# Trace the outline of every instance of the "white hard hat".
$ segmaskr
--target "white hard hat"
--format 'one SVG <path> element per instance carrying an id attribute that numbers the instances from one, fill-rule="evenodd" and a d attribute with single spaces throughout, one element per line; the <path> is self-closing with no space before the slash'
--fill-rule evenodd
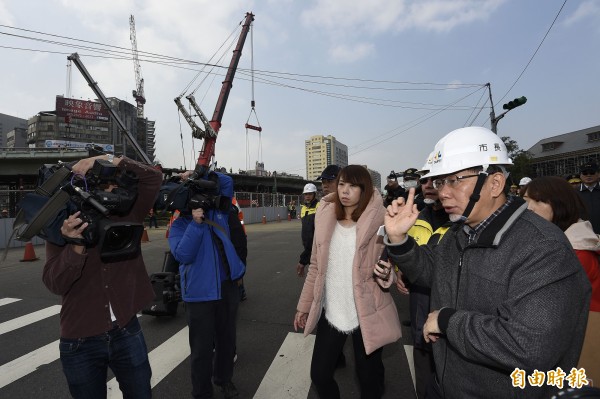
<path id="1" fill-rule="evenodd" d="M 431 165 L 429 172 L 425 177 L 433 177 L 450 174 L 462 170 L 482 166 L 486 169 L 490 165 L 512 165 L 512 162 L 508 155 L 506 147 L 501 138 L 491 131 L 482 127 L 467 127 L 454 130 L 438 141 L 434 148 Z"/>
<path id="2" fill-rule="evenodd" d="M 524 177 L 520 180 L 519 185 L 519 186 L 523 186 L 529 184 L 532 180 L 532 179 L 528 177 Z"/>
<path id="3" fill-rule="evenodd" d="M 314 184 L 310 183 L 308 183 L 304 186 L 303 193 L 303 194 L 310 193 L 315 193 L 317 192 L 317 188 Z"/>
<path id="4" fill-rule="evenodd" d="M 430 153 L 426 160 L 424 165 L 423 165 L 422 169 L 418 171 L 419 174 L 423 176 L 424 175 L 430 171 L 433 160 L 433 156 L 434 152 Z"/>

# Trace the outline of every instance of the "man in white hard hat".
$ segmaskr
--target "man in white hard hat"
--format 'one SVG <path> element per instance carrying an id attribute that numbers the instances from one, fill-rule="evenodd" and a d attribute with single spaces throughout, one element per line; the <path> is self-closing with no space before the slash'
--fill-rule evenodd
<path id="1" fill-rule="evenodd" d="M 530 183 L 532 180 L 532 179 L 528 177 L 524 177 L 520 179 L 519 184 L 519 188 L 518 195 L 522 197 L 524 193 L 524 189 L 526 185 Z"/>
<path id="2" fill-rule="evenodd" d="M 397 199 L 388 208 L 385 220 L 386 243 L 390 257 L 411 282 L 431 287 L 431 311 L 423 328 L 424 341 L 432 342 L 436 371 L 428 389 L 428 397 L 461 398 L 548 398 L 559 389 L 555 384 L 536 384 L 533 375 L 553 375 L 564 372 L 563 379 L 577 364 L 585 332 L 591 291 L 588 279 L 563 232 L 556 226 L 531 212 L 522 198 L 506 195 L 507 166 L 512 164 L 502 140 L 487 128 L 469 127 L 450 132 L 436 144 L 430 172 L 423 177 L 431 177 L 442 204 L 454 225 L 435 246 L 426 245 L 420 246 L 407 234 L 419 215 L 413 200 L 415 189 L 411 189 L 407 200 Z"/>
<path id="3" fill-rule="evenodd" d="M 314 222 L 316 210 L 318 205 L 318 201 L 316 197 L 317 189 L 315 185 L 311 183 L 307 183 L 304 187 L 303 192 L 303 196 L 304 202 L 301 207 L 302 237 L 304 251 L 300 254 L 300 258 L 296 268 L 297 275 L 302 278 L 305 274 L 305 267 L 310 263 L 310 259 L 314 234 Z"/>

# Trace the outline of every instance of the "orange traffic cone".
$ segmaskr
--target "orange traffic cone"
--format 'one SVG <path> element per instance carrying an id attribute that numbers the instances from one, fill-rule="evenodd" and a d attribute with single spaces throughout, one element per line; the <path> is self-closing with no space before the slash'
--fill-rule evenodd
<path id="1" fill-rule="evenodd" d="M 267 223 L 266 218 L 266 217 L 264 214 L 262 217 L 262 224 L 266 224 Z"/>
<path id="2" fill-rule="evenodd" d="M 30 261 L 34 261 L 40 259 L 36 256 L 33 245 L 31 242 L 27 242 L 25 246 L 24 257 L 20 260 L 21 262 Z"/>
<path id="3" fill-rule="evenodd" d="M 287 218 L 288 221 L 291 221 L 291 215 L 292 214 L 288 213 Z"/>
<path id="4" fill-rule="evenodd" d="M 277 214 L 277 222 L 281 222 L 281 219 L 279 214 Z"/>
<path id="5" fill-rule="evenodd" d="M 148 242 L 150 241 L 148 235 L 147 230 L 148 229 L 144 228 L 143 233 L 141 238 L 141 242 Z"/>

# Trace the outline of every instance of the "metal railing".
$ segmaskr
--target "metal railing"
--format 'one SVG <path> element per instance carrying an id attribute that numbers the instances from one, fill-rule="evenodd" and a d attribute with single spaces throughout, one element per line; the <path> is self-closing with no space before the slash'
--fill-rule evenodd
<path id="1" fill-rule="evenodd" d="M 238 204 L 245 214 L 248 213 L 249 217 L 244 223 L 256 223 L 262 221 L 262 214 L 258 220 L 250 220 L 250 215 L 256 212 L 260 213 L 258 208 L 263 209 L 268 221 L 272 213 L 272 220 L 276 220 L 278 213 L 281 219 L 287 218 L 287 208 L 291 201 L 294 201 L 297 215 L 300 215 L 300 207 L 302 203 L 302 195 L 261 193 L 237 192 L 235 194 Z M 19 190 L 3 189 L 0 186 L 0 210 L 8 210 L 8 217 L 15 217 L 18 210 L 18 204 L 25 194 L 35 191 L 32 189 L 23 189 Z M 267 211 L 268 208 L 278 208 L 277 211 Z M 257 209 L 253 212 L 249 212 L 255 209 Z"/>

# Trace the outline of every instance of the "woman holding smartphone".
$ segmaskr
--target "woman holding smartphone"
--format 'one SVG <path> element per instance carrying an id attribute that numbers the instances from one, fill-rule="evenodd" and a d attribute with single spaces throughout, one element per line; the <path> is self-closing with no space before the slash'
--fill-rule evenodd
<path id="1" fill-rule="evenodd" d="M 383 223 L 385 211 L 380 194 L 374 190 L 370 175 L 366 168 L 358 165 L 350 165 L 340 171 L 337 178 L 337 191 L 324 197 L 317 208 L 313 248 L 308 272 L 298 305 L 294 321 L 294 329 L 303 328 L 305 336 L 316 330 L 316 338 L 311 366 L 311 378 L 321 398 L 340 398 L 339 388 L 334 378 L 336 363 L 348 336 L 352 336 L 356 370 L 362 398 L 380 398 L 384 390 L 384 368 L 382 360 L 382 347 L 401 338 L 401 329 L 395 304 L 389 292 L 379 285 L 390 287 L 394 276 L 387 262 L 376 267 L 384 246 L 381 237 L 376 233 Z"/>

